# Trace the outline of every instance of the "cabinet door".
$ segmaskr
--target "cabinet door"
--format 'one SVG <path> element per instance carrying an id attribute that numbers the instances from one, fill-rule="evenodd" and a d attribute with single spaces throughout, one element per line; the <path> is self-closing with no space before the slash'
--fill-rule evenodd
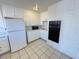
<path id="1" fill-rule="evenodd" d="M 3 27 L 3 21 L 0 17 L 0 27 Z"/>
<path id="2" fill-rule="evenodd" d="M 29 31 L 28 34 L 28 42 L 34 41 L 35 40 L 39 38 L 40 38 L 39 31 L 37 30 L 35 31 Z"/>
<path id="3" fill-rule="evenodd" d="M 33 31 L 33 35 L 35 36 L 35 40 L 36 39 L 40 38 L 40 36 L 39 32 L 40 34 L 39 30 L 35 30 L 37 31 Z"/>
<path id="4" fill-rule="evenodd" d="M 2 54 L 9 51 L 10 49 L 8 39 L 7 37 L 0 37 L 0 54 Z"/>
<path id="5" fill-rule="evenodd" d="M 18 18 L 24 18 L 24 10 L 20 8 L 15 8 L 15 17 Z"/>
<path id="6" fill-rule="evenodd" d="M 41 38 L 45 40 L 48 40 L 48 31 L 42 30 L 41 30 L 40 34 L 41 32 Z"/>
<path id="7" fill-rule="evenodd" d="M 4 27 L 3 22 L 1 10 L 1 6 L 0 8 L 0 28 Z"/>
<path id="8" fill-rule="evenodd" d="M 14 17 L 14 7 L 12 6 L 2 5 L 2 10 L 4 18 L 5 17 Z"/>
<path id="9" fill-rule="evenodd" d="M 28 32 L 28 42 L 30 42 L 34 40 L 35 40 L 35 38 L 32 32 Z"/>
<path id="10" fill-rule="evenodd" d="M 14 31 L 16 32 L 11 32 L 9 33 L 9 37 L 11 49 L 12 53 L 13 52 L 17 51 L 25 47 L 26 47 L 27 43 L 26 45 L 26 35 L 25 31 Z"/>
<path id="11" fill-rule="evenodd" d="M 0 5 L 0 18 L 2 18 L 1 7 Z"/>

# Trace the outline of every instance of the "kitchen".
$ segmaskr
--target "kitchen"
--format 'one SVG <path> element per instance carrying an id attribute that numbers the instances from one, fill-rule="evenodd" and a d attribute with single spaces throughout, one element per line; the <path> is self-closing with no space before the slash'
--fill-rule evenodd
<path id="1" fill-rule="evenodd" d="M 79 30 L 78 26 L 79 22 L 78 20 L 74 20 L 79 18 L 78 16 L 78 12 L 79 8 L 78 7 L 79 1 L 65 0 L 56 0 L 50 1 L 46 0 L 41 1 L 37 0 L 38 1 L 33 0 L 25 1 L 26 0 L 14 1 L 6 1 L 4 0 L 0 2 L 0 59 L 79 59 L 78 53 L 79 49 L 78 45 L 79 43 L 79 39 L 78 41 L 79 35 Z M 23 8 L 26 7 L 28 8 Z M 75 34 L 76 32 L 76 36 Z M 27 2 L 27 5 L 26 3 Z"/>
<path id="2" fill-rule="evenodd" d="M 18 8 L 16 7 L 3 4 L 1 5 L 0 6 L 0 55 L 6 54 L 7 53 L 11 51 L 13 53 L 22 49 L 26 47 L 27 47 L 27 45 L 31 42 L 39 39 L 43 39 L 47 40 L 48 36 L 48 31 L 43 28 L 43 26 L 41 25 L 43 25 L 40 21 L 40 14 L 34 11 L 25 10 L 21 8 Z"/>

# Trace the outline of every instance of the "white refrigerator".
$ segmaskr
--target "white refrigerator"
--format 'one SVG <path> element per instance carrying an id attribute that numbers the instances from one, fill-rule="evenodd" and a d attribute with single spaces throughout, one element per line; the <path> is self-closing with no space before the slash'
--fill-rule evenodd
<path id="1" fill-rule="evenodd" d="M 20 18 L 16 19 L 18 18 L 14 19 L 5 19 L 7 30 L 9 35 L 9 39 L 11 50 L 11 52 L 15 52 L 27 46 L 27 42 L 25 29 L 25 25 L 23 19 L 18 19 Z"/>

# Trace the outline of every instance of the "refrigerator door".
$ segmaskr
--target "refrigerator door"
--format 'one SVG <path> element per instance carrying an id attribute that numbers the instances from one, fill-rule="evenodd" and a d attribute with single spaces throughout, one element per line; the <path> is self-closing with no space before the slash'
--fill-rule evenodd
<path id="1" fill-rule="evenodd" d="M 16 32 L 10 32 L 9 35 L 9 39 L 11 48 L 11 52 L 14 52 L 19 50 L 27 46 L 26 42 L 27 44 L 26 39 L 26 35 L 25 31 L 18 31 Z"/>
<path id="2" fill-rule="evenodd" d="M 7 30 L 11 32 L 13 31 L 24 30 L 25 30 L 25 25 L 23 19 L 5 19 L 6 23 Z"/>

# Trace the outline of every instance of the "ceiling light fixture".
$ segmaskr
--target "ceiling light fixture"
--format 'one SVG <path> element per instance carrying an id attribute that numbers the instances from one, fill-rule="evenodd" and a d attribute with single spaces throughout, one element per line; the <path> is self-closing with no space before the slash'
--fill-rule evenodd
<path id="1" fill-rule="evenodd" d="M 39 9 L 37 2 L 36 4 L 33 8 L 33 10 L 38 11 Z"/>

